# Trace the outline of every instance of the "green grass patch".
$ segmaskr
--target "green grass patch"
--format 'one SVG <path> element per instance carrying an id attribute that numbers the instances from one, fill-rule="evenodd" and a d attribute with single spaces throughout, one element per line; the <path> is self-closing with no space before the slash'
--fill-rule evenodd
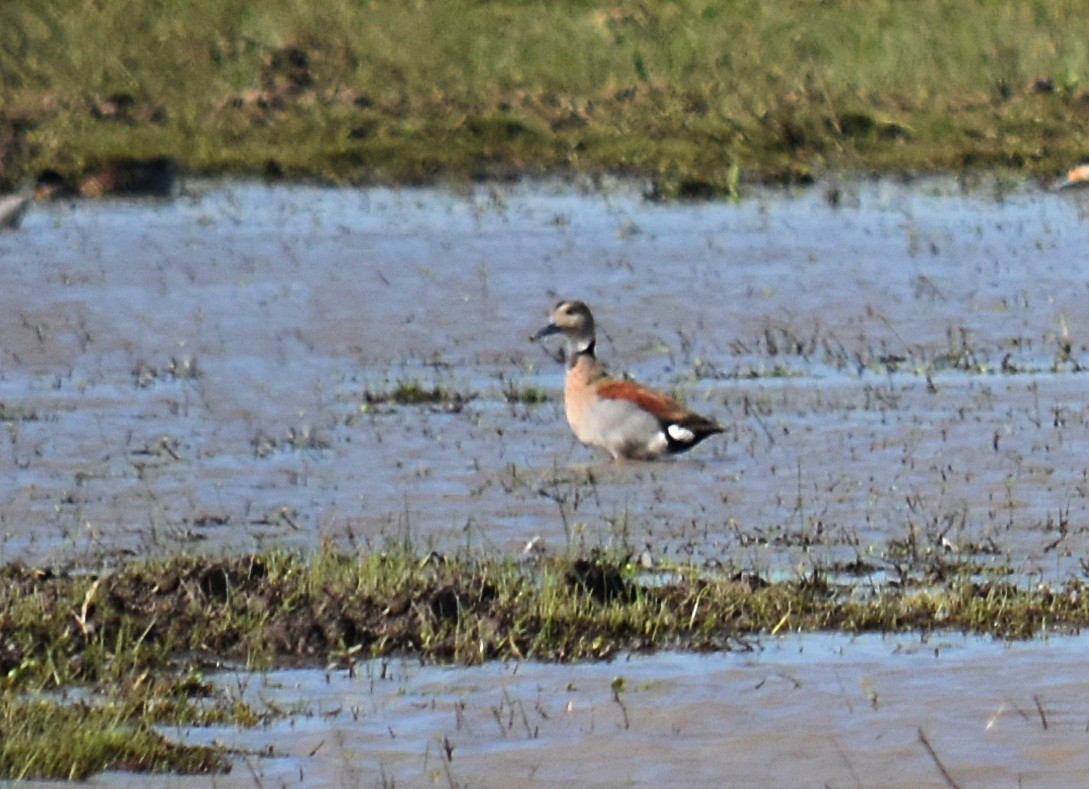
<path id="1" fill-rule="evenodd" d="M 415 379 L 407 379 L 399 382 L 391 389 L 383 391 L 368 390 L 363 393 L 364 404 L 368 406 L 390 404 L 413 406 L 424 405 L 440 406 L 452 410 L 460 409 L 463 405 L 474 398 L 474 394 L 465 394 L 439 384 L 428 386 Z"/>
<path id="2" fill-rule="evenodd" d="M 502 393 L 504 400 L 509 403 L 518 403 L 526 405 L 538 405 L 551 401 L 548 393 L 543 389 L 534 385 L 521 385 L 511 381 L 504 382 Z"/>
<path id="3" fill-rule="evenodd" d="M 555 172 L 618 172 L 648 178 L 661 196 L 703 197 L 736 192 L 740 174 L 773 180 L 800 180 L 826 169 L 917 171 L 998 167 L 1051 175 L 1078 160 L 1088 148 L 1083 120 L 1089 82 L 1089 42 L 1074 20 L 1081 10 L 1062 0 L 977 2 L 973 0 L 834 0 L 830 2 L 691 0 L 604 5 L 577 0 L 554 2 L 443 0 L 366 4 L 337 0 L 310 7 L 282 0 L 259 3 L 212 0 L 170 8 L 122 0 L 73 5 L 59 0 L 27 0 L 0 8 L 0 179 L 9 182 L 50 169 L 74 177 L 119 158 L 175 157 L 191 173 L 274 174 L 360 183 L 406 183 Z"/>
<path id="4" fill-rule="evenodd" d="M 130 705 L 120 704 L 59 703 L 55 701 L 27 700 L 10 693 L 0 693 L 0 728 L 4 733 L 0 741 L 0 779 L 56 779 L 81 780 L 101 771 L 160 772 L 195 774 L 227 772 L 231 765 L 219 749 L 173 743 L 153 728 L 149 722 L 133 715 Z"/>
<path id="5" fill-rule="evenodd" d="M 696 567 L 670 566 L 663 582 L 646 583 L 640 569 L 619 559 L 555 557 L 528 563 L 507 559 L 448 559 L 394 553 L 344 554 L 328 550 L 312 556 L 276 552 L 228 560 L 186 558 L 134 563 L 102 576 L 55 574 L 11 566 L 0 578 L 0 684 L 9 689 L 52 689 L 76 683 L 115 686 L 143 673 L 191 671 L 203 661 L 229 660 L 256 668 L 299 662 L 321 665 L 383 655 L 413 654 L 427 660 L 473 663 L 489 659 L 575 660 L 604 658 L 623 650 L 728 648 L 732 641 L 774 632 L 840 630 L 852 632 L 949 629 L 1022 638 L 1052 628 L 1080 628 L 1089 622 L 1089 596 L 1080 581 L 1072 580 L 1060 589 L 1039 585 L 1023 587 L 970 565 L 942 562 L 915 579 L 903 573 L 894 585 L 880 586 L 864 578 L 835 584 L 824 571 L 774 584 L 750 574 L 710 574 Z"/>

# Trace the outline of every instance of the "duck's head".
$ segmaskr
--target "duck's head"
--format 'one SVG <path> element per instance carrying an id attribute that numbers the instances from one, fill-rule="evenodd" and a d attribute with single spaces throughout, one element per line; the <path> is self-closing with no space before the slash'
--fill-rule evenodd
<path id="1" fill-rule="evenodd" d="M 550 322 L 530 338 L 535 341 L 547 336 L 559 333 L 564 335 L 568 348 L 569 359 L 581 353 L 593 353 L 595 341 L 595 322 L 589 308 L 583 301 L 562 301 L 556 305 L 550 316 Z"/>

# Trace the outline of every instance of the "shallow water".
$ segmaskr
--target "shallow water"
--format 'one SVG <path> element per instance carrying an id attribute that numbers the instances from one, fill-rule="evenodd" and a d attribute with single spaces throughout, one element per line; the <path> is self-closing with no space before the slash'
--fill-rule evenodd
<path id="1" fill-rule="evenodd" d="M 768 641 L 751 652 L 707 655 L 661 654 L 586 665 L 490 664 L 475 668 L 439 668 L 398 661 L 362 665 L 352 677 L 343 671 L 278 671 L 263 677 L 227 674 L 217 680 L 252 699 L 295 711 L 286 719 L 261 730 L 214 729 L 167 733 L 194 742 L 217 742 L 252 752 L 238 758 L 231 774 L 211 781 L 216 786 L 385 785 L 551 786 L 560 784 L 662 786 L 828 786 L 947 787 L 942 770 L 961 787 L 1080 786 L 1089 772 L 1089 688 L 1085 681 L 1089 636 L 1007 644 L 977 638 L 809 635 Z M 147 781 L 114 774 L 100 776 L 94 783 L 111 785 Z M 167 786 L 209 785 L 206 779 L 164 778 Z M 617 676 L 624 680 L 618 703 L 611 688 Z"/>
<path id="2" fill-rule="evenodd" d="M 375 546 L 408 539 L 415 547 L 517 554 L 530 539 L 554 552 L 573 544 L 627 546 L 649 554 L 786 572 L 862 558 L 876 580 L 895 568 L 897 544 L 998 563 L 1050 580 L 1082 572 L 1089 520 L 1089 418 L 1083 397 L 1089 328 L 1085 206 L 1065 196 L 930 182 L 866 182 L 792 192 L 758 192 L 740 204 L 654 205 L 623 185 L 585 193 L 560 184 L 478 189 L 464 193 L 195 184 L 175 202 L 91 202 L 35 208 L 18 233 L 0 234 L 0 388 L 5 440 L 0 447 L 0 560 L 100 562 L 125 554 L 232 553 L 272 546 L 315 547 L 325 540 Z M 943 767 L 959 786 L 1072 786 L 1088 771 L 1085 637 L 1008 645 L 975 640 L 819 636 L 765 642 L 758 652 L 700 656 L 667 654 L 592 665 L 495 664 L 471 669 L 369 663 L 354 675 L 308 671 L 220 677 L 257 700 L 300 706 L 288 720 L 258 731 L 170 731 L 170 735 L 274 753 L 274 758 L 245 757 L 217 785 L 561 782 L 716 785 L 944 786 Z M 612 369 L 687 395 L 690 405 L 729 424 L 728 432 L 679 460 L 613 465 L 571 439 L 559 403 L 563 367 L 526 339 L 560 296 L 588 299 L 603 330 L 599 352 Z M 366 398 L 412 379 L 475 396 L 458 408 L 369 404 Z M 537 386 L 553 397 L 544 405 L 508 404 L 504 389 Z M 166 778 L 167 785 L 207 785 L 208 779 Z M 609 684 L 623 676 L 622 708 Z M 110 774 L 98 782 L 146 782 Z"/>
<path id="3" fill-rule="evenodd" d="M 342 190 L 247 184 L 193 184 L 189 196 L 170 202 L 85 202 L 35 208 L 18 233 L 0 234 L 0 396 L 7 428 L 0 454 L 0 559 L 37 562 L 184 551 L 236 552 L 275 545 L 310 547 L 329 540 L 516 553 L 534 537 L 550 551 L 567 545 L 626 545 L 652 553 L 782 570 L 862 558 L 883 568 L 890 543 L 969 554 L 1053 576 L 1078 572 L 1086 546 L 1089 438 L 1080 371 L 1089 329 L 1086 225 L 1080 202 L 1033 190 L 961 189 L 949 181 L 865 182 L 793 192 L 758 192 L 741 203 L 652 205 L 623 185 L 585 193 L 561 184 L 476 189 L 462 194 L 431 190 Z M 663 388 L 683 388 L 691 405 L 729 425 L 727 434 L 670 463 L 614 465 L 573 441 L 561 414 L 562 366 L 526 339 L 561 294 L 589 300 L 603 330 L 599 353 L 612 368 Z M 476 395 L 460 409 L 366 404 L 365 392 L 384 393 L 406 379 Z M 542 386 L 554 400 L 539 406 L 506 403 L 503 390 Z"/>

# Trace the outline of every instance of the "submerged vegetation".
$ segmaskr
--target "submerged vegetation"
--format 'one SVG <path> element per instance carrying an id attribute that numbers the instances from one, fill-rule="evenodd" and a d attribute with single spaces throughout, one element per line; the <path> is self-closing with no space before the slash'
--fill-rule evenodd
<path id="1" fill-rule="evenodd" d="M 700 197 L 735 192 L 741 177 L 797 180 L 827 168 L 909 171 L 997 167 L 1054 176 L 1085 154 L 1084 111 L 1089 98 L 1089 47 L 1066 2 L 950 2 L 729 2 L 714 0 L 627 4 L 490 2 L 329 3 L 306 8 L 283 0 L 260 4 L 207 0 L 163 14 L 158 5 L 111 0 L 74 7 L 56 0 L 29 0 L 0 9 L 0 180 L 9 184 L 50 171 L 71 179 L 117 159 L 171 157 L 190 173 L 267 175 L 355 182 L 413 182 L 546 173 L 622 173 L 647 178 L 655 195 Z"/>

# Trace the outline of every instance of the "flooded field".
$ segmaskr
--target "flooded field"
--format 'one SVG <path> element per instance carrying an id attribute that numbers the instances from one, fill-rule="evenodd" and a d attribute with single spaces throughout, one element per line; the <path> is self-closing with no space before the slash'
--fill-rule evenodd
<path id="1" fill-rule="evenodd" d="M 237 552 L 276 545 L 311 547 L 327 540 L 373 545 L 410 540 L 419 549 L 519 552 L 530 541 L 556 552 L 570 545 L 627 545 L 640 552 L 787 571 L 813 563 L 865 563 L 887 569 L 886 556 L 902 550 L 964 552 L 1059 578 L 1078 571 L 1086 543 L 1089 435 L 1081 364 L 1089 362 L 1089 277 L 1084 266 L 1089 230 L 1078 201 L 1025 187 L 1009 192 L 930 181 L 908 184 L 868 182 L 757 194 L 740 203 L 654 205 L 623 185 L 586 194 L 562 185 L 480 189 L 462 195 L 430 190 L 360 191 L 199 183 L 174 202 L 96 202 L 36 208 L 19 232 L 0 235 L 0 393 L 6 434 L 0 454 L 1 559 L 37 563 L 179 552 Z M 615 465 L 574 442 L 561 414 L 562 365 L 527 339 L 560 296 L 587 299 L 600 319 L 599 354 L 612 370 L 686 395 L 690 405 L 729 426 L 727 433 L 675 462 Z M 442 388 L 442 402 L 398 405 L 395 395 L 403 387 Z"/>
<path id="2" fill-rule="evenodd" d="M 714 786 L 1057 787 L 1079 785 L 1089 770 L 1089 690 L 1084 681 L 1086 637 L 1008 644 L 963 638 L 805 636 L 771 640 L 755 652 L 706 655 L 663 654 L 589 665 L 493 664 L 479 668 L 423 667 L 411 660 L 365 664 L 353 676 L 341 671 L 281 671 L 259 678 L 244 672 L 219 679 L 246 697 L 288 711 L 286 719 L 258 730 L 209 729 L 167 733 L 195 742 L 218 742 L 244 750 L 231 774 L 213 779 L 215 786 L 555 786 L 575 780 L 581 785 Z M 144 782 L 109 773 L 93 783 L 115 785 Z M 166 778 L 167 786 L 209 785 L 202 779 Z"/>
<path id="3" fill-rule="evenodd" d="M 603 547 L 780 577 L 824 568 L 852 576 L 863 590 L 934 554 L 1008 568 L 1018 584 L 1081 576 L 1089 537 L 1089 413 L 1084 398 L 1089 360 L 1089 225 L 1080 198 L 1038 191 L 926 181 L 844 183 L 791 192 L 757 192 L 739 204 L 654 204 L 625 184 L 582 191 L 565 184 L 480 188 L 462 193 L 196 183 L 171 202 L 86 202 L 34 208 L 19 232 L 0 234 L 0 497 L 0 561 L 98 566 L 131 556 L 222 555 L 281 546 L 310 550 L 324 544 L 499 555 Z M 556 783 L 576 777 L 592 783 L 784 784 L 809 775 L 813 785 L 1066 785 L 1085 772 L 1089 700 L 1082 685 L 1084 637 L 1010 645 L 952 637 L 860 638 L 819 635 L 755 643 L 755 652 L 700 656 L 667 653 L 593 665 L 491 664 L 475 668 L 422 668 L 410 661 L 362 664 L 355 673 L 308 671 L 219 677 L 249 697 L 293 714 L 261 730 L 171 730 L 179 739 L 216 740 L 273 758 L 241 757 L 223 785 L 321 781 L 348 785 Z M 615 464 L 574 442 L 562 415 L 562 364 L 528 338 L 559 298 L 585 298 L 599 320 L 599 355 L 613 371 L 686 396 L 689 404 L 729 428 L 676 461 Z"/>

